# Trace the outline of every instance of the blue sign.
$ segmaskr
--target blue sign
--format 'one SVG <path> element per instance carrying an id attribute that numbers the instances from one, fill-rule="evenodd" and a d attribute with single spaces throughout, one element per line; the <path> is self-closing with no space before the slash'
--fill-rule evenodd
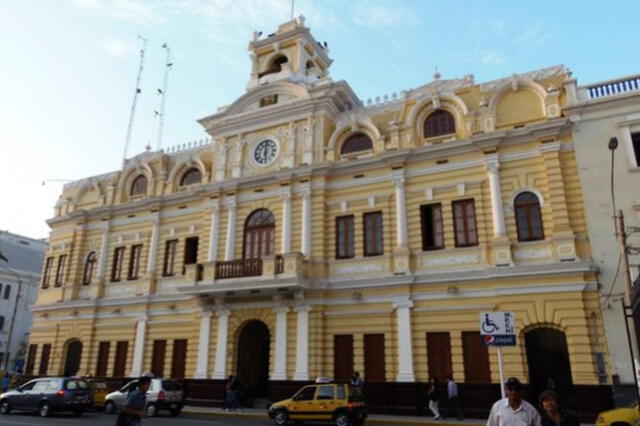
<path id="1" fill-rule="evenodd" d="M 497 335 L 487 335 L 483 336 L 483 340 L 487 346 L 516 346 L 516 336 L 511 334 L 503 335 Z"/>

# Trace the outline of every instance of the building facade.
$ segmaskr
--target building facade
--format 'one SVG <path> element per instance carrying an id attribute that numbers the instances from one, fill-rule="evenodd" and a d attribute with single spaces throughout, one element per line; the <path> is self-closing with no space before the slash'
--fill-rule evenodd
<path id="1" fill-rule="evenodd" d="M 46 246 L 45 242 L 4 231 L 0 231 L 0 251 L 7 260 L 0 259 L 0 370 L 4 370 L 6 364 L 10 372 L 21 370 L 25 359 L 30 330 L 32 326 L 32 317 L 29 307 L 37 301 L 42 263 Z"/>
<path id="2" fill-rule="evenodd" d="M 422 87 L 363 103 L 345 82 L 330 79 L 328 49 L 314 40 L 301 17 L 280 26 L 275 34 L 262 38 L 256 33 L 249 46 L 252 69 L 246 92 L 234 102 L 199 121 L 212 140 L 165 151 L 142 153 L 126 161 L 122 170 L 66 184 L 50 221 L 51 233 L 29 350 L 31 373 L 51 354 L 40 374 L 90 374 L 100 376 L 135 376 L 148 371 L 160 376 L 185 377 L 190 402 L 211 403 L 222 394 L 222 379 L 236 373 L 250 396 L 275 398 L 321 375 L 344 381 L 356 370 L 363 374 L 370 403 L 386 412 L 421 412 L 427 378 L 452 373 L 460 383 L 469 414 L 484 413 L 499 394 L 497 354 L 482 344 L 478 317 L 482 311 L 514 311 L 518 336 L 517 346 L 504 349 L 505 374 L 529 382 L 532 395 L 545 387 L 555 387 L 569 404 L 590 414 L 606 403 L 610 370 L 602 316 L 569 120 L 562 114 L 568 70 L 558 66 L 478 84 L 471 75 L 458 79 L 435 79 Z"/>
<path id="3" fill-rule="evenodd" d="M 573 138 L 582 186 L 585 190 L 585 208 L 593 259 L 598 267 L 601 292 L 602 309 L 611 359 L 612 372 L 622 384 L 629 388 L 631 398 L 636 398 L 630 352 L 628 346 L 622 303 L 627 289 L 624 274 L 620 269 L 620 247 L 615 229 L 613 200 L 615 199 L 615 211 L 622 210 L 629 235 L 628 245 L 638 247 L 637 232 L 631 232 L 634 226 L 637 230 L 640 225 L 640 190 L 637 186 L 640 169 L 640 76 L 636 75 L 578 87 L 575 79 L 566 80 L 568 99 L 564 111 L 574 124 Z M 614 198 L 610 186 L 611 166 L 611 151 L 607 145 L 612 137 L 618 138 L 618 146 L 614 155 Z M 630 265 L 639 265 L 637 250 L 629 250 L 629 261 Z M 638 360 L 637 336 L 631 325 L 635 351 Z M 637 277 L 637 268 L 631 268 L 632 275 Z"/>

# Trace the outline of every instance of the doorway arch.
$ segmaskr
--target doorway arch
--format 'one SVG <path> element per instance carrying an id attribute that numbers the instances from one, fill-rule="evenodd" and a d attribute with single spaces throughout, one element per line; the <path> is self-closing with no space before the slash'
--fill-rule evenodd
<path id="1" fill-rule="evenodd" d="M 239 381 L 247 397 L 266 397 L 268 388 L 270 344 L 270 333 L 268 328 L 264 322 L 257 320 L 251 320 L 244 325 L 241 329 L 238 336 L 237 365 L 237 373 Z"/>
<path id="2" fill-rule="evenodd" d="M 525 340 L 528 366 L 529 370 L 530 396 L 533 401 L 537 401 L 539 395 L 543 390 L 548 389 L 556 391 L 560 397 L 562 405 L 568 409 L 575 409 L 575 396 L 573 387 L 572 376 L 566 337 L 562 331 L 547 327 L 539 327 L 525 333 Z"/>
<path id="3" fill-rule="evenodd" d="M 82 355 L 82 351 L 83 347 L 82 343 L 78 340 L 71 340 L 66 343 L 65 360 L 63 374 L 65 377 L 77 375 L 79 371 L 80 363 Z"/>

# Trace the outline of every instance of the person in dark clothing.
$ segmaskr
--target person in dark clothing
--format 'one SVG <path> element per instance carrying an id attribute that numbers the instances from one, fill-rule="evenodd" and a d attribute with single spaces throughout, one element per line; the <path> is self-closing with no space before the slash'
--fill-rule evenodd
<path id="1" fill-rule="evenodd" d="M 140 425 L 142 419 L 147 418 L 146 407 L 146 392 L 148 391 L 151 381 L 150 377 L 143 376 L 139 379 L 137 388 L 129 393 L 126 403 L 119 414 L 116 422 L 116 426 L 136 426 Z"/>
<path id="2" fill-rule="evenodd" d="M 453 378 L 452 374 L 447 374 L 447 383 L 448 403 L 447 408 L 446 417 L 452 417 L 455 410 L 458 420 L 463 420 L 464 418 L 459 399 L 458 386 Z"/>
<path id="3" fill-rule="evenodd" d="M 225 411 L 229 411 L 234 410 L 242 411 L 239 400 L 241 388 L 238 378 L 234 375 L 230 375 L 226 383 L 225 387 L 226 391 L 226 395 L 223 406 Z"/>
<path id="4" fill-rule="evenodd" d="M 577 418 L 571 415 L 565 413 L 561 410 L 560 401 L 557 393 L 551 390 L 546 390 L 540 393 L 539 400 L 542 426 L 579 426 L 580 424 Z"/>
<path id="5" fill-rule="evenodd" d="M 439 411 L 438 404 L 439 396 L 438 385 L 438 380 L 432 377 L 429 381 L 429 386 L 427 392 L 427 396 L 429 401 L 428 405 L 430 410 L 432 411 L 434 415 L 433 419 L 437 420 L 441 418 Z"/>
<path id="6" fill-rule="evenodd" d="M 359 372 L 355 371 L 353 375 L 350 382 L 350 386 L 352 390 L 355 395 L 361 395 L 362 393 L 363 382 L 361 380 Z"/>

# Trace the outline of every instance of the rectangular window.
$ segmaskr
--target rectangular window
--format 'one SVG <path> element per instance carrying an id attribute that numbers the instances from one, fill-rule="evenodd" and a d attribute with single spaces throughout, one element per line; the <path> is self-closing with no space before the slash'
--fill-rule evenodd
<path id="1" fill-rule="evenodd" d="M 169 276 L 174 275 L 175 261 L 178 240 L 171 240 L 167 241 L 166 240 L 165 251 L 163 269 L 163 276 Z"/>
<path id="2" fill-rule="evenodd" d="M 334 380 L 339 381 L 349 381 L 353 374 L 354 369 L 353 362 L 353 335 L 334 335 Z"/>
<path id="3" fill-rule="evenodd" d="M 364 232 L 364 255 L 369 256 L 382 255 L 384 251 L 383 247 L 382 212 L 372 212 L 363 214 Z"/>
<path id="4" fill-rule="evenodd" d="M 172 356 L 172 360 L 171 375 L 172 378 L 185 378 L 185 371 L 187 348 L 187 339 L 178 339 L 174 340 Z"/>
<path id="5" fill-rule="evenodd" d="M 67 256 L 65 253 L 64 255 L 60 255 L 58 258 L 58 263 L 56 272 L 55 283 L 55 287 L 59 287 L 62 286 L 63 282 L 64 274 L 64 270 Z"/>
<path id="6" fill-rule="evenodd" d="M 431 332 L 426 334 L 427 339 L 428 377 L 433 377 L 442 383 L 446 382 L 446 376 L 452 373 L 452 364 L 450 338 L 449 332 Z"/>
<path id="7" fill-rule="evenodd" d="M 116 344 L 116 351 L 115 355 L 113 373 L 114 377 L 125 377 L 125 371 L 127 358 L 128 346 L 128 341 L 118 341 Z"/>
<path id="8" fill-rule="evenodd" d="M 636 132 L 631 134 L 632 143 L 635 156 L 635 165 L 640 168 L 640 132 Z"/>
<path id="9" fill-rule="evenodd" d="M 130 259 L 129 264 L 127 278 L 129 280 L 134 280 L 139 278 L 139 272 L 140 260 L 142 249 L 142 244 L 138 244 L 131 247 Z"/>
<path id="10" fill-rule="evenodd" d="M 384 334 L 364 334 L 364 353 L 365 375 L 364 379 L 368 382 L 384 382 L 386 377 L 385 356 L 385 338 Z"/>
<path id="11" fill-rule="evenodd" d="M 463 354 L 465 378 L 465 383 L 491 383 L 490 365 L 489 361 L 488 348 L 482 341 L 482 337 L 478 331 L 464 331 L 462 335 Z"/>
<path id="12" fill-rule="evenodd" d="M 116 282 L 121 280 L 122 270 L 122 266 L 124 258 L 125 252 L 125 247 L 119 247 L 114 249 L 114 254 L 112 267 L 111 280 L 112 282 Z"/>
<path id="13" fill-rule="evenodd" d="M 164 369 L 166 350 L 166 340 L 154 340 L 153 345 L 152 360 L 151 371 L 155 377 L 164 377 Z"/>
<path id="14" fill-rule="evenodd" d="M 336 217 L 336 259 L 350 258 L 354 257 L 354 215 Z"/>
<path id="15" fill-rule="evenodd" d="M 51 350 L 51 344 L 43 344 L 41 357 L 39 367 L 38 374 L 41 375 L 47 375 L 48 369 Z"/>
<path id="16" fill-rule="evenodd" d="M 30 344 L 29 346 L 26 365 L 25 372 L 26 375 L 33 375 L 37 350 L 37 344 Z"/>
<path id="17" fill-rule="evenodd" d="M 106 341 L 102 341 L 104 342 L 99 342 L 98 355 L 96 367 L 96 377 L 106 377 L 107 373 L 108 360 L 110 349 L 110 342 Z"/>
<path id="18" fill-rule="evenodd" d="M 185 239 L 184 258 L 182 272 L 183 275 L 186 270 L 184 266 L 197 263 L 198 249 L 198 237 L 190 237 Z"/>
<path id="19" fill-rule="evenodd" d="M 42 284 L 42 288 L 46 289 L 47 288 L 49 287 L 51 272 L 53 267 L 54 258 L 49 256 L 46 260 L 45 265 L 43 276 Z"/>
<path id="20" fill-rule="evenodd" d="M 442 210 L 441 203 L 424 205 L 420 206 L 422 230 L 422 248 L 424 251 L 440 249 L 444 248 Z"/>
<path id="21" fill-rule="evenodd" d="M 472 199 L 453 201 L 452 204 L 454 219 L 454 223 L 455 241 L 456 247 L 476 246 L 478 242 L 476 221 L 474 200 Z"/>

